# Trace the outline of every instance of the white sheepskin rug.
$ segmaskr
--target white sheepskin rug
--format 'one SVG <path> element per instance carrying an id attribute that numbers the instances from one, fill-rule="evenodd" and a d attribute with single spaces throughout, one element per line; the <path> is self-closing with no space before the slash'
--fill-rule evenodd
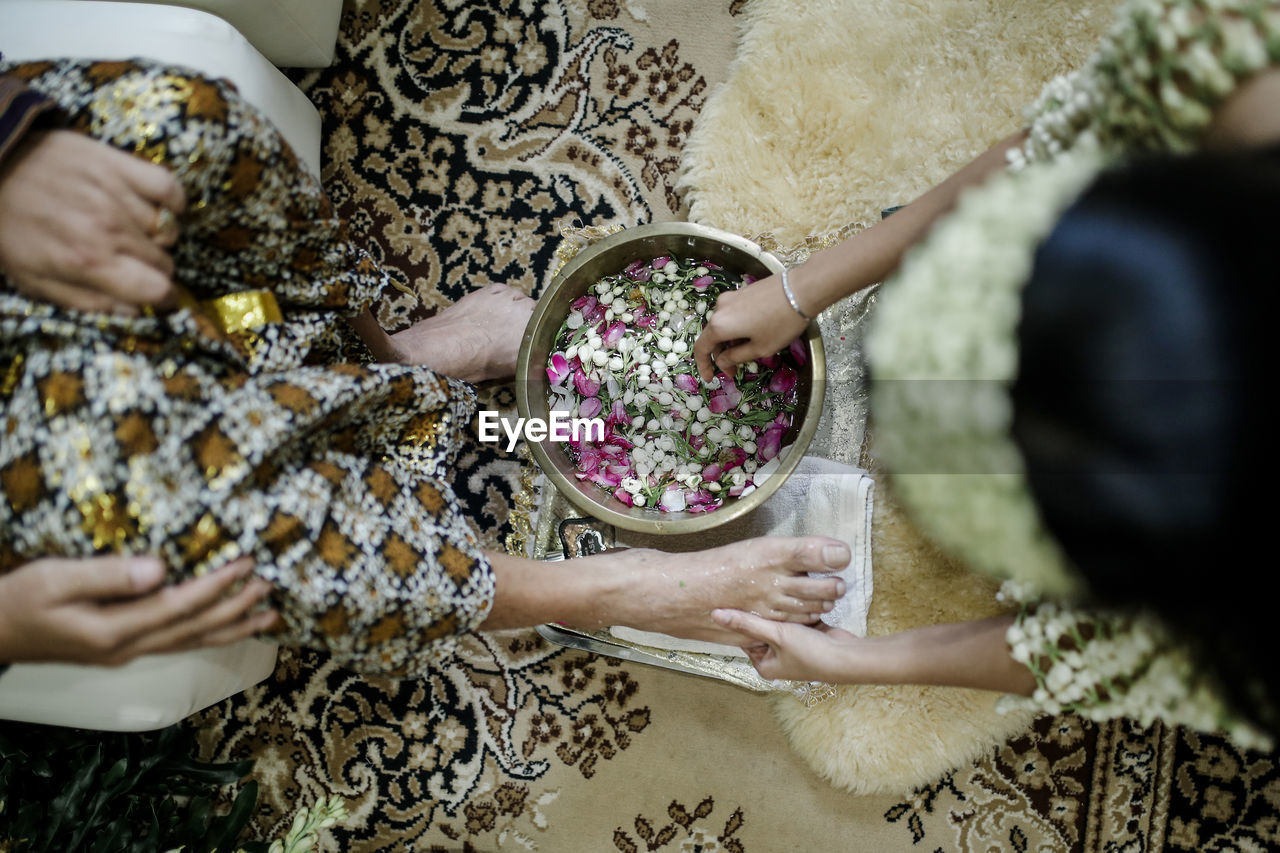
<path id="1" fill-rule="evenodd" d="M 749 234 L 772 232 L 782 245 L 798 243 L 806 236 L 877 221 L 883 208 L 910 201 L 1021 125 L 1022 111 L 1049 78 L 1080 65 L 1113 20 L 1115 0 L 754 0 L 742 14 L 739 52 L 726 83 L 710 98 L 692 133 L 681 164 L 690 220 Z"/>
<path id="2" fill-rule="evenodd" d="M 771 234 L 782 247 L 801 245 L 807 236 L 860 228 L 879 219 L 881 209 L 908 202 L 1020 126 L 1021 112 L 1048 79 L 1082 63 L 1111 21 L 1117 3 L 1106 0 L 752 0 L 743 14 L 739 53 L 727 81 L 709 100 L 685 150 L 681 181 L 692 220 L 747 235 Z M 775 711 L 794 748 L 831 784 L 854 793 L 901 793 L 935 780 L 1026 728 L 1029 715 L 995 713 L 996 693 L 943 688 L 845 686 L 833 697 L 810 707 L 787 695 L 775 698 Z M 921 538 L 880 489 L 873 531 L 875 590 L 868 631 L 877 636 L 920 625 L 984 617 L 1000 612 L 994 583 L 957 567 Z"/>

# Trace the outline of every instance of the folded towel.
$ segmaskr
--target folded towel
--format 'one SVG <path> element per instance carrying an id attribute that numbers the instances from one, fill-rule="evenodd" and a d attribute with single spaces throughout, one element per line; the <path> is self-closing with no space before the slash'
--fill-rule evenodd
<path id="1" fill-rule="evenodd" d="M 748 515 L 707 532 L 689 536 L 656 536 L 618 531 L 619 545 L 681 551 L 701 549 L 761 536 L 827 535 L 848 542 L 853 556 L 848 566 L 837 574 L 846 582 L 846 594 L 822 621 L 864 637 L 872 592 L 871 534 L 874 482 L 865 470 L 818 457 L 805 457 L 790 478 L 760 507 Z M 615 637 L 638 644 L 672 650 L 745 657 L 738 647 L 683 639 L 617 626 L 609 629 Z"/>

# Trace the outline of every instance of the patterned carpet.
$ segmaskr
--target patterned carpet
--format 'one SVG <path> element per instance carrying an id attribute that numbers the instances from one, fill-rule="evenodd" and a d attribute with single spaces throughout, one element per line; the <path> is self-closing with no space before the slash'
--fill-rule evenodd
<path id="1" fill-rule="evenodd" d="M 1259 850 L 1280 845 L 1280 772 L 1273 757 L 1239 751 L 1220 740 L 1159 726 L 1144 730 L 1123 721 L 1098 726 L 1071 716 L 1047 719 L 980 760 L 906 796 L 852 797 L 825 784 L 790 750 L 764 698 L 726 685 L 554 648 L 530 630 L 467 638 L 450 663 L 422 681 L 391 682 L 353 676 L 312 652 L 285 652 L 271 680 L 194 718 L 205 757 L 253 757 L 262 790 L 254 831 L 263 838 L 282 833 L 294 808 L 334 793 L 347 799 L 353 817 L 330 834 L 321 849 L 348 851 L 653 851 L 765 853 L 787 850 Z M 490 281 L 507 282 L 534 294 L 550 267 L 561 226 L 678 218 L 681 203 L 672 190 L 682 150 L 710 90 L 728 72 L 741 0 L 489 0 L 348 0 L 336 60 L 331 68 L 294 76 L 325 116 L 325 184 L 352 230 L 399 281 L 382 306 L 384 323 L 398 324 Z M 466 452 L 456 486 L 490 543 L 503 541 L 520 463 L 484 447 Z M 510 401 L 510 389 L 490 388 L 496 401 Z"/>

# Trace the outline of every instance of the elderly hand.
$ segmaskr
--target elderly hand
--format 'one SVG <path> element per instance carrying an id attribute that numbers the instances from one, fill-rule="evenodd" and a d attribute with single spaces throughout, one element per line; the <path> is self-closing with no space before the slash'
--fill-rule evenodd
<path id="1" fill-rule="evenodd" d="M 167 249 L 178 240 L 177 214 L 185 208 L 185 193 L 172 172 L 72 131 L 33 132 L 0 168 L 0 266 L 17 289 L 30 296 L 76 310 L 137 315 L 139 306 L 164 302 L 173 292 L 173 261 Z"/>
<path id="2" fill-rule="evenodd" d="M 269 629 L 278 617 L 274 610 L 255 612 L 252 608 L 270 592 L 270 584 L 254 578 L 237 591 L 231 591 L 236 583 L 247 578 L 253 568 L 251 560 L 241 559 L 199 578 L 164 587 L 165 571 L 160 561 L 151 558 L 108 556 L 82 559 L 48 558 L 34 561 L 0 577 L 0 662 L 73 662 L 117 666 L 141 655 L 228 644 Z"/>

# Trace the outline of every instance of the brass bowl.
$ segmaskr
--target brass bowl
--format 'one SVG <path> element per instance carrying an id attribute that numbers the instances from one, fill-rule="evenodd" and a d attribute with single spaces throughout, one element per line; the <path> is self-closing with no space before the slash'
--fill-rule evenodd
<path id="1" fill-rule="evenodd" d="M 560 270 L 539 300 L 524 333 L 518 361 L 516 391 L 520 417 L 549 419 L 547 364 L 557 334 L 574 301 L 601 277 L 617 273 L 634 261 L 667 255 L 713 261 L 729 270 L 762 278 L 783 271 L 782 262 L 744 237 L 693 223 L 660 223 L 624 229 L 583 249 Z M 593 517 L 626 530 L 656 534 L 686 534 L 709 530 L 746 514 L 765 502 L 797 467 L 815 433 L 821 413 L 825 380 L 825 355 L 817 322 L 811 322 L 806 333 L 810 359 L 798 372 L 798 406 L 782 444 L 791 448 L 776 473 L 744 498 L 727 498 L 719 509 L 707 513 L 664 512 L 654 508 L 629 508 L 597 485 L 576 479 L 573 464 L 563 445 L 552 440 L 529 443 L 538 466 L 574 506 Z"/>

